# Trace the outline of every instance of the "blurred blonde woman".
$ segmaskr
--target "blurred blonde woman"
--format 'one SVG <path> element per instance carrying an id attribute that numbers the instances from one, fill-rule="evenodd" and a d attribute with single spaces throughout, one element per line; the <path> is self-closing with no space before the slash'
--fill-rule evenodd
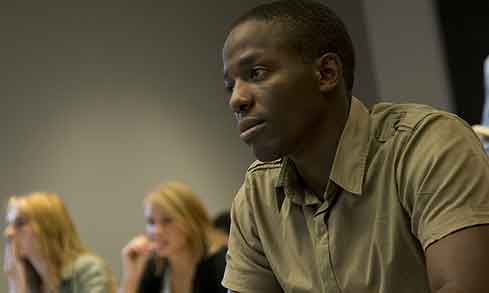
<path id="1" fill-rule="evenodd" d="M 5 230 L 6 241 L 4 263 L 4 270 L 7 274 L 9 286 L 9 292 L 24 293 L 52 293 L 111 293 L 115 291 L 115 285 L 110 271 L 101 259 L 87 251 L 81 241 L 73 223 L 63 202 L 56 194 L 39 192 L 9 199 L 7 210 L 7 226 Z"/>
<path id="2" fill-rule="evenodd" d="M 221 285 L 225 264 L 225 257 L 227 248 L 222 234 L 215 230 L 207 212 L 202 203 L 190 188 L 181 182 L 170 182 L 162 185 L 156 190 L 148 194 L 143 202 L 146 225 L 146 231 L 145 235 L 138 236 L 128 243 L 122 251 L 123 265 L 123 276 L 119 293 L 152 292 L 191 293 L 214 293 L 227 292 Z"/>

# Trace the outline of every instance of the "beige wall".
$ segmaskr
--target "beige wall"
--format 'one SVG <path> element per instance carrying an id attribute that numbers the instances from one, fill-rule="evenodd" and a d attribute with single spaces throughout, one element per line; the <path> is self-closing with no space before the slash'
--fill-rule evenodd
<path id="1" fill-rule="evenodd" d="M 0 4 L 0 63 L 2 67 L 0 82 L 0 128 L 2 140 L 0 147 L 0 194 L 4 199 L 11 194 L 21 194 L 35 190 L 47 190 L 60 193 L 64 198 L 86 243 L 109 262 L 118 276 L 120 272 L 119 251 L 129 238 L 143 230 L 141 199 L 148 190 L 163 180 L 178 179 L 186 181 L 200 194 L 212 214 L 229 207 L 235 192 L 241 183 L 245 169 L 254 158 L 247 147 L 240 142 L 224 97 L 220 51 L 228 22 L 246 9 L 264 1 L 126 1 L 68 2 L 59 0 L 31 2 L 5 1 Z M 327 1 L 345 20 L 352 33 L 358 55 L 357 80 L 353 93 L 368 103 L 376 100 L 378 90 L 382 96 L 392 93 L 399 97 L 411 84 L 409 78 L 402 80 L 389 80 L 387 66 L 379 54 L 379 37 L 371 30 L 379 30 L 378 25 L 365 23 L 365 14 L 372 16 L 371 9 L 362 10 L 362 0 L 343 1 Z M 398 58 L 403 59 L 411 51 L 405 50 Z M 5 287 L 5 279 L 0 277 L 0 286 Z M 422 91 L 423 96 L 429 96 L 430 91 Z M 426 82 L 425 88 L 437 82 Z M 382 71 L 374 75 L 376 67 Z"/>
<path id="2" fill-rule="evenodd" d="M 17 1 L 3 2 L 0 6 L 0 31 L 2 38 L 0 57 L 1 70 L 0 87 L 1 100 L 0 115 L 1 145 L 0 193 L 4 199 L 10 194 L 21 194 L 36 190 L 47 190 L 60 193 L 71 211 L 83 238 L 90 247 L 109 261 L 118 276 L 120 272 L 119 251 L 129 238 L 143 230 L 141 199 L 148 190 L 163 180 L 178 179 L 186 181 L 200 194 L 212 214 L 229 207 L 235 192 L 240 185 L 246 168 L 253 158 L 247 147 L 240 142 L 224 96 L 220 50 L 225 36 L 226 26 L 239 13 L 261 1 L 217 1 L 213 2 L 191 1 L 161 1 L 157 2 L 105 0 L 92 3 L 56 1 L 21 2 Z M 355 5 L 341 10 L 356 38 L 363 65 L 359 71 L 366 81 L 357 83 L 356 92 L 368 98 L 375 96 L 373 83 L 368 80 L 371 72 L 358 0 Z"/>
<path id="3" fill-rule="evenodd" d="M 409 1 L 393 0 L 363 0 L 364 11 L 373 63 L 375 68 L 375 81 L 380 99 L 384 101 L 405 102 L 411 102 L 427 104 L 449 111 L 454 111 L 443 49 L 440 38 L 437 16 L 432 0 L 413 0 Z"/>

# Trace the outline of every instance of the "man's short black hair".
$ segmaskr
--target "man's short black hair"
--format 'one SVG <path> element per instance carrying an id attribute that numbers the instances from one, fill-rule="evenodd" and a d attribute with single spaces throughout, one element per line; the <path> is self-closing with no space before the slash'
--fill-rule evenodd
<path id="1" fill-rule="evenodd" d="M 343 65 L 343 73 L 347 91 L 351 94 L 353 88 L 355 63 L 354 50 L 352 41 L 345 25 L 341 19 L 328 7 L 318 2 L 306 0 L 280 0 L 255 7 L 240 17 L 231 25 L 231 30 L 237 26 L 247 21 L 252 20 L 283 23 L 288 31 L 289 29 L 291 45 L 295 48 L 299 49 L 300 53 L 306 61 L 312 61 L 326 53 L 330 52 L 338 55 Z"/>

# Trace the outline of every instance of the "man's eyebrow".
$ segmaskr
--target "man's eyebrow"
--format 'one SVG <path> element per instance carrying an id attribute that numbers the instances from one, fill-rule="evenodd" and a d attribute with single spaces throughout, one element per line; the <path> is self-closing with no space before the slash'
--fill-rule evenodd
<path id="1" fill-rule="evenodd" d="M 259 57 L 259 53 L 257 52 L 248 52 L 250 53 L 245 53 L 239 57 L 238 61 L 237 62 L 237 68 L 240 68 L 247 67 L 255 63 L 256 63 L 256 61 Z M 230 79 L 229 76 L 229 71 L 225 70 L 224 71 L 224 79 L 226 80 Z"/>
<path id="2" fill-rule="evenodd" d="M 246 53 L 239 57 L 238 64 L 240 67 L 247 66 L 248 66 L 255 63 L 258 58 L 258 53 L 256 52 L 249 52 L 251 53 Z"/>

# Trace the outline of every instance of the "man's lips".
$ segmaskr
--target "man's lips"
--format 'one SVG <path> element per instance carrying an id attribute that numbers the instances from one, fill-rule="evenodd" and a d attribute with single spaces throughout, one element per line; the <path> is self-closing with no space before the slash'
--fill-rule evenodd
<path id="1" fill-rule="evenodd" d="M 265 125 L 265 121 L 261 119 L 255 118 L 250 118 L 252 117 L 248 118 L 244 118 L 241 120 L 239 122 L 240 137 L 243 141 L 247 142 L 251 140 Z"/>

